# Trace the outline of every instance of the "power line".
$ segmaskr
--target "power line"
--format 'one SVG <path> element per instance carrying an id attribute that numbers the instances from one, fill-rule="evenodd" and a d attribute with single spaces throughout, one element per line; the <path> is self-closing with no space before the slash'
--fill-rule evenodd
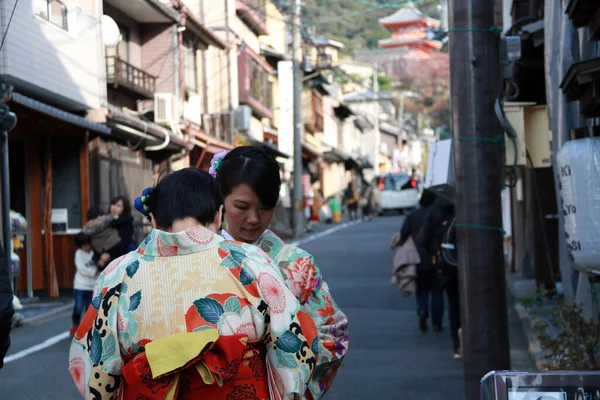
<path id="1" fill-rule="evenodd" d="M 5 40 L 9 31 L 10 26 L 15 13 L 16 8 L 18 4 L 19 0 L 15 0 L 15 4 L 14 5 L 7 25 L 6 30 L 3 36 L 2 41 L 0 44 L 0 51 L 1 51 L 5 42 Z"/>

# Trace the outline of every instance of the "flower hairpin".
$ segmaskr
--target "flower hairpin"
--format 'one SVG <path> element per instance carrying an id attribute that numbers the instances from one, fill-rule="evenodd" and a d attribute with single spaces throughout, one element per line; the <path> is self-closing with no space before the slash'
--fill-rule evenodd
<path id="1" fill-rule="evenodd" d="M 217 178 L 217 174 L 220 167 L 222 163 L 223 159 L 228 153 L 228 151 L 224 150 L 222 150 L 214 155 L 211 161 L 211 165 L 209 169 L 209 174 L 213 176 L 215 178 Z"/>
<path id="2" fill-rule="evenodd" d="M 136 198 L 134 204 L 134 208 L 148 218 L 150 215 L 151 210 L 148 204 L 153 191 L 152 187 L 144 189 L 141 196 Z"/>

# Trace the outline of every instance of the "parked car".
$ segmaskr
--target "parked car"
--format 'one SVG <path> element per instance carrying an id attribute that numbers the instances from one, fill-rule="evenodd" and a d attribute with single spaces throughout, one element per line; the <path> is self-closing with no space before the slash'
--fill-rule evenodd
<path id="1" fill-rule="evenodd" d="M 416 208 L 418 204 L 420 196 L 420 189 L 417 181 L 412 178 L 409 174 L 401 173 L 389 173 L 376 177 L 373 183 L 374 189 L 374 205 L 375 209 L 379 215 L 388 211 L 394 211 L 401 212 Z"/>

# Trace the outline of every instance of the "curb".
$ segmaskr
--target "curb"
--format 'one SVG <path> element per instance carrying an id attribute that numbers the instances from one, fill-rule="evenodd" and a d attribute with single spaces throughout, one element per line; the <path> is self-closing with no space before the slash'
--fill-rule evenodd
<path id="1" fill-rule="evenodd" d="M 524 306 L 515 301 L 515 310 L 516 310 L 527 338 L 529 344 L 528 346 L 528 350 L 532 357 L 536 367 L 539 370 L 543 370 L 542 366 L 543 362 L 543 355 L 540 344 L 539 340 L 533 332 L 533 320 L 530 314 Z"/>
<path id="2" fill-rule="evenodd" d="M 23 319 L 15 328 L 21 327 L 38 324 L 59 316 L 62 316 L 62 314 L 67 314 L 73 310 L 73 303 L 69 303 L 55 308 L 47 312 L 28 318 Z"/>

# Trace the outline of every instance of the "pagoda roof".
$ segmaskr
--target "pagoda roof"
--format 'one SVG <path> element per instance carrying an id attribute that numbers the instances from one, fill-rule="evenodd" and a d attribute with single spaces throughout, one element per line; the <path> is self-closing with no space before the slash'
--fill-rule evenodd
<path id="1" fill-rule="evenodd" d="M 380 40 L 378 43 L 378 47 L 383 48 L 392 48 L 403 47 L 419 49 L 424 50 L 439 50 L 443 47 L 442 43 L 434 40 L 430 40 L 416 37 L 405 37 L 401 38 L 393 38 Z"/>
<path id="2" fill-rule="evenodd" d="M 393 14 L 387 17 L 385 17 L 379 20 L 380 25 L 385 27 L 391 29 L 407 25 L 423 23 L 431 27 L 440 27 L 440 21 L 429 17 L 425 14 L 416 8 L 412 3 L 406 6 L 401 8 Z"/>

